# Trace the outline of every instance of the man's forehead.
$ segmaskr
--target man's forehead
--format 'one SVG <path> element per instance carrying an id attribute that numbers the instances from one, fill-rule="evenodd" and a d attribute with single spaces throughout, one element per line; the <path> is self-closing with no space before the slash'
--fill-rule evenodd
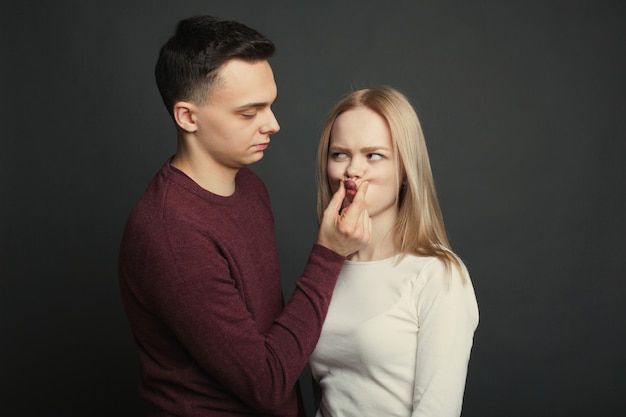
<path id="1" fill-rule="evenodd" d="M 215 80 L 208 93 L 210 101 L 228 101 L 232 107 L 259 107 L 271 104 L 276 98 L 277 92 L 277 88 L 269 62 L 265 61 L 259 61 L 249 62 L 236 59 L 227 62 L 220 69 Z"/>
<path id="2" fill-rule="evenodd" d="M 258 77 L 273 78 L 273 72 L 270 64 L 268 60 L 246 61 L 238 58 L 234 58 L 227 61 L 218 68 L 216 72 L 217 74 L 216 81 L 220 81 L 222 85 L 237 81 L 244 81 L 252 77 Z"/>

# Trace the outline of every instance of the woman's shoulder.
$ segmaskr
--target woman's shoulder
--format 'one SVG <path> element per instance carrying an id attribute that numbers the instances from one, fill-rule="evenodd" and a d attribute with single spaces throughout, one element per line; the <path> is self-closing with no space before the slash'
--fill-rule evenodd
<path id="1" fill-rule="evenodd" d="M 401 261 L 407 267 L 413 269 L 415 273 L 414 278 L 417 285 L 421 287 L 428 285 L 432 287 L 449 288 L 456 286 L 472 285 L 469 273 L 463 261 L 456 255 L 456 254 L 449 252 L 457 262 L 437 256 L 427 256 L 411 254 L 406 254 Z"/>
<path id="2" fill-rule="evenodd" d="M 475 325 L 478 321 L 478 307 L 473 285 L 464 263 L 457 257 L 459 264 L 455 265 L 435 256 L 419 256 L 411 255 L 407 261 L 419 266 L 414 277 L 412 288 L 412 297 L 417 306 L 424 308 L 437 304 L 448 306 L 450 311 L 454 310 L 463 311 L 465 316 Z"/>

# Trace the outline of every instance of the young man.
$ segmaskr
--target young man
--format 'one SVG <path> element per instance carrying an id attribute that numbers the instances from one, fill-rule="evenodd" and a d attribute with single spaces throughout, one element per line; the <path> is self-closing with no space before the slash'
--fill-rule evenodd
<path id="1" fill-rule="evenodd" d="M 155 71 L 158 87 L 177 128 L 178 144 L 175 156 L 164 164 L 130 214 L 122 242 L 119 261 L 121 294 L 139 354 L 141 375 L 140 393 L 150 406 L 150 416 L 232 416 L 255 415 L 290 416 L 304 415 L 296 383 L 317 341 L 337 277 L 346 257 L 368 242 L 372 225 L 362 203 L 367 186 L 361 188 L 348 209 L 340 210 L 346 192 L 342 186 L 330 203 L 303 274 L 287 306 L 283 304 L 271 206 L 263 182 L 246 166 L 261 159 L 272 135 L 280 129 L 270 107 L 278 94 L 268 58 L 273 54 L 274 44 L 262 35 L 240 23 L 204 16 L 181 20 L 173 37 L 162 47 Z"/>

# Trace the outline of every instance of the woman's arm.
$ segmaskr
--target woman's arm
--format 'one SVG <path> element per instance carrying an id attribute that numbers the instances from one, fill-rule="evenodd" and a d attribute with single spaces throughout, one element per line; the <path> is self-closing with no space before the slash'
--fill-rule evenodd
<path id="1" fill-rule="evenodd" d="M 412 417 L 451 417 L 460 416 L 465 386 L 468 363 L 473 342 L 473 337 L 478 321 L 478 308 L 473 288 L 466 269 L 451 266 L 448 270 L 440 260 L 436 259 L 424 268 L 418 280 L 420 284 L 416 290 L 417 309 L 419 325 L 416 357 L 415 380 Z"/>

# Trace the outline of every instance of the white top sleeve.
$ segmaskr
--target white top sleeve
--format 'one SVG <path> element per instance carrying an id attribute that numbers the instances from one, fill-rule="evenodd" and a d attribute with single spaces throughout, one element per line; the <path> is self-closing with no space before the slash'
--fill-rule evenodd
<path id="1" fill-rule="evenodd" d="M 478 310 L 468 273 L 463 266 L 462 273 L 454 265 L 447 270 L 443 262 L 435 261 L 430 263 L 421 271 L 419 282 L 423 287 L 418 289 L 415 295 L 419 326 L 415 366 L 415 380 L 412 417 L 449 417 L 460 416 L 468 364 L 473 341 L 473 335 L 478 322 Z"/>

